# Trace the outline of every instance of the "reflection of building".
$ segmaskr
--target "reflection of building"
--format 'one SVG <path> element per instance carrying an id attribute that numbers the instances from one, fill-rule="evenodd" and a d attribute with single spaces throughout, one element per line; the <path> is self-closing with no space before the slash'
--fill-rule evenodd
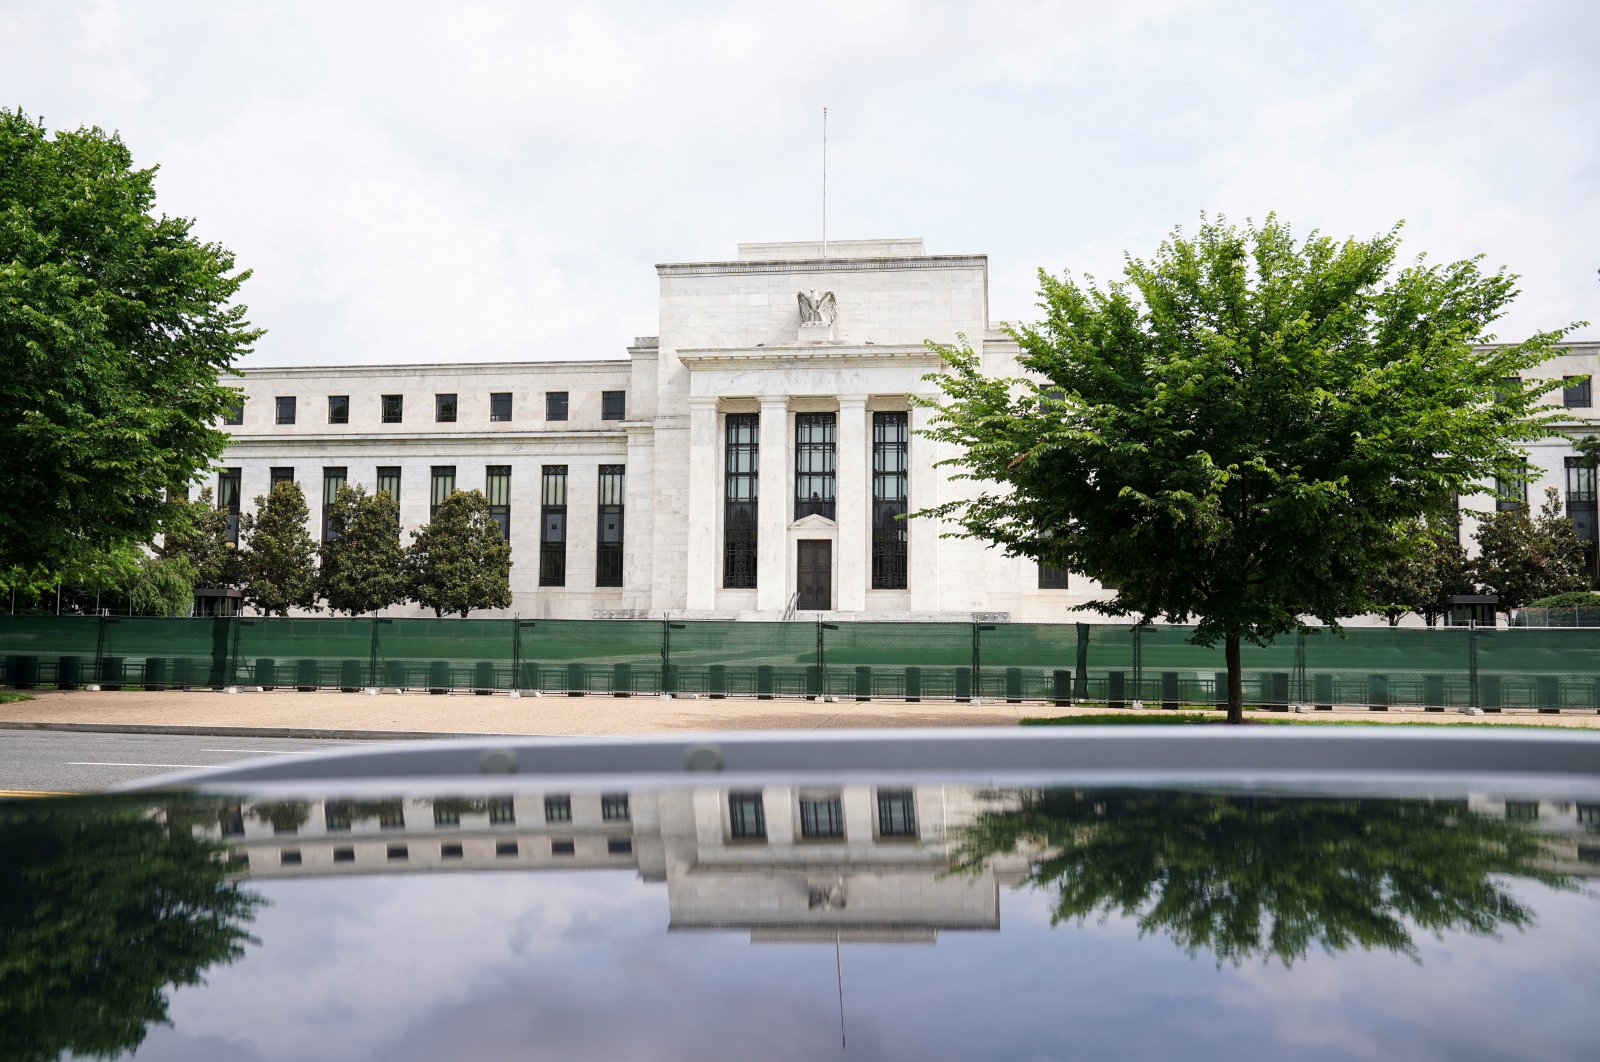
<path id="1" fill-rule="evenodd" d="M 1551 868 L 1567 874 L 1600 877 L 1600 804 L 1553 800 L 1509 800 L 1479 796 L 1468 800 L 1468 807 L 1475 812 L 1527 823 L 1547 836 L 1551 857 Z"/>
<path id="2" fill-rule="evenodd" d="M 524 792 L 508 797 L 264 802 L 230 806 L 209 831 L 230 843 L 234 863 L 254 878 L 462 870 L 636 868 L 645 881 L 666 883 L 672 930 L 748 929 L 754 941 L 831 940 L 933 941 L 940 930 L 994 930 L 999 928 L 998 884 L 1023 862 L 986 867 L 975 875 L 950 873 L 952 833 L 987 805 L 981 792 L 967 787 L 860 785 L 817 788 L 767 785 L 745 789 L 705 788 L 623 792 Z"/>

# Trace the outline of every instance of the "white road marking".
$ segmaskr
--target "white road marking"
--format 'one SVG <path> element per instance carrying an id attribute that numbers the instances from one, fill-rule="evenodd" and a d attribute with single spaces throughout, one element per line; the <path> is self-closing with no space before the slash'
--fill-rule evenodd
<path id="1" fill-rule="evenodd" d="M 152 763 L 130 763 L 87 761 L 71 761 L 66 765 L 99 766 L 138 767 L 185 768 L 220 769 L 231 765 L 158 764 Z"/>
<path id="2" fill-rule="evenodd" d="M 297 750 L 242 749 L 204 749 L 200 751 L 226 753 L 248 753 L 262 755 L 274 754 L 281 755 L 309 754 L 314 752 L 323 751 L 319 749 Z"/>

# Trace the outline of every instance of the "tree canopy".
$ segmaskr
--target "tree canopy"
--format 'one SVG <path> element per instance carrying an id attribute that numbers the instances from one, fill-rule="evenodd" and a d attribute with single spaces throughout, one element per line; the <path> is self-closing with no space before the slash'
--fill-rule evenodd
<path id="1" fill-rule="evenodd" d="M 321 545 L 320 590 L 330 610 L 354 615 L 376 611 L 405 600 L 408 580 L 406 554 L 400 540 L 398 506 L 385 490 L 369 496 L 363 487 L 346 484 L 338 489 L 328 515 L 328 537 Z"/>
<path id="2" fill-rule="evenodd" d="M 511 548 L 489 510 L 488 501 L 480 491 L 455 491 L 442 503 L 429 524 L 414 532 L 408 556 L 412 579 L 412 597 L 423 606 L 434 609 L 437 616 L 458 612 L 463 618 L 473 609 L 504 608 L 511 604 L 510 586 Z"/>
<path id="3" fill-rule="evenodd" d="M 228 588 L 236 585 L 240 577 L 237 551 L 228 540 L 228 513 L 215 505 L 211 488 L 204 487 L 193 502 L 177 494 L 167 502 L 163 520 L 164 533 L 156 551 L 157 556 L 170 560 L 180 560 L 187 565 L 195 588 Z"/>
<path id="4" fill-rule="evenodd" d="M 1479 548 L 1475 569 L 1485 588 L 1499 597 L 1497 608 L 1506 612 L 1526 606 L 1537 599 L 1569 591 L 1583 590 L 1587 585 L 1584 549 L 1571 520 L 1565 515 L 1557 489 L 1549 488 L 1537 516 L 1530 514 L 1525 505 L 1484 515 L 1474 536 Z"/>
<path id="5" fill-rule="evenodd" d="M 1287 226 L 1271 216 L 1260 226 L 1204 220 L 1193 237 L 1177 229 L 1149 261 L 1127 257 L 1123 279 L 1105 286 L 1040 273 L 1042 321 L 1008 330 L 1018 344 L 1023 380 L 988 374 L 968 345 L 938 347 L 946 370 L 929 378 L 944 392 L 926 435 L 953 447 L 956 476 L 977 484 L 971 494 L 922 511 L 953 523 L 952 533 L 996 543 L 1009 552 L 1088 575 L 1117 590 L 1101 612 L 1197 623 L 1196 642 L 1225 645 L 1230 720 L 1243 720 L 1239 641 L 1264 642 L 1315 617 L 1329 624 L 1372 609 L 1371 573 L 1414 548 L 1417 522 L 1441 496 L 1472 493 L 1477 483 L 1523 464 L 1517 444 L 1548 434 L 1558 413 L 1538 400 L 1560 381 L 1501 387 L 1551 356 L 1563 332 L 1543 332 L 1517 344 L 1474 350 L 1515 293 L 1515 278 L 1503 272 L 1486 276 L 1475 261 L 1395 267 L 1399 228 L 1371 239 L 1294 238 Z"/>
<path id="6" fill-rule="evenodd" d="M 52 135 L 21 111 L 0 110 L 0 480 L 8 487 L 0 498 L 0 563 L 27 572 L 56 572 L 84 555 L 154 539 L 169 491 L 182 490 L 222 452 L 228 436 L 216 427 L 239 393 L 220 381 L 261 334 L 246 321 L 246 308 L 232 302 L 249 271 L 239 271 L 226 248 L 194 238 L 191 220 L 153 215 L 155 168 L 135 169 L 130 151 L 117 136 L 92 128 Z"/>
<path id="7" fill-rule="evenodd" d="M 244 515 L 241 522 L 242 549 L 240 556 L 241 583 L 245 600 L 265 614 L 285 616 L 291 608 L 315 609 L 318 597 L 317 548 L 307 529 L 308 510 L 300 486 L 291 480 L 276 483 L 268 495 L 255 497 L 256 511 Z"/>
<path id="8" fill-rule="evenodd" d="M 1022 792 L 1016 806 L 987 811 L 956 835 L 956 864 L 971 872 L 995 856 L 1028 852 L 1027 885 L 1054 890 L 1053 922 L 1079 922 L 1090 917 L 1119 916 L 1134 919 L 1142 932 L 1165 934 L 1192 956 L 1208 950 L 1220 964 L 1274 958 L 1287 966 L 1307 957 L 1314 947 L 1332 953 L 1354 947 L 1391 950 L 1416 958 L 1413 930 L 1483 934 L 1531 926 L 1535 913 L 1507 887 L 1506 876 L 1570 888 L 1568 877 L 1543 868 L 1547 841 L 1522 823 L 1471 811 L 1462 803 L 1409 800 L 1312 799 L 1153 791 L 1050 790 Z"/>

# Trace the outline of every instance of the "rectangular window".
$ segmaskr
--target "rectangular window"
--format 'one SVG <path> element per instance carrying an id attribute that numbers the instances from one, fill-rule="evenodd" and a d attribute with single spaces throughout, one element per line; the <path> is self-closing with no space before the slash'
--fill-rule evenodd
<path id="1" fill-rule="evenodd" d="M 349 420 L 349 395 L 329 395 L 328 400 L 328 424 L 347 424 Z"/>
<path id="2" fill-rule="evenodd" d="M 1512 511 L 1527 507 L 1527 479 L 1520 477 L 1506 479 L 1497 476 L 1495 481 L 1496 511 Z"/>
<path id="3" fill-rule="evenodd" d="M 601 465 L 599 469 L 598 537 L 596 563 L 596 587 L 621 587 L 623 583 L 624 503 L 624 483 L 625 465 Z"/>
<path id="4" fill-rule="evenodd" d="M 1596 543 L 1597 509 L 1596 476 L 1594 470 L 1586 467 L 1584 457 L 1573 456 L 1564 458 L 1567 490 L 1567 514 L 1572 521 L 1578 536 L 1586 544 Z"/>
<path id="5" fill-rule="evenodd" d="M 443 843 L 441 846 L 441 859 L 459 859 L 463 857 L 463 845 L 460 843 Z"/>
<path id="6" fill-rule="evenodd" d="M 514 857 L 518 854 L 519 848 L 517 840 L 501 841 L 496 843 L 496 853 L 497 857 Z"/>
<path id="7" fill-rule="evenodd" d="M 388 860 L 401 861 L 408 859 L 408 845 L 403 844 L 391 844 L 387 846 L 387 856 Z"/>
<path id="8" fill-rule="evenodd" d="M 1591 404 L 1591 378 L 1586 376 L 1565 376 L 1563 380 L 1563 399 L 1565 408 L 1589 408 Z"/>
<path id="9" fill-rule="evenodd" d="M 608 854 L 615 855 L 627 855 L 632 853 L 632 843 L 630 838 L 609 838 L 607 842 L 607 848 Z"/>
<path id="10" fill-rule="evenodd" d="M 278 396 L 276 400 L 276 423 L 280 425 L 293 425 L 296 421 L 296 398 L 292 396 Z"/>
<path id="11" fill-rule="evenodd" d="M 1037 583 L 1038 589 L 1061 590 L 1068 589 L 1069 574 L 1066 569 L 1040 562 L 1038 566 L 1038 578 Z"/>
<path id="12" fill-rule="evenodd" d="M 624 391 L 603 391 L 602 396 L 602 420 L 613 421 L 620 421 L 625 419 L 626 411 L 626 395 Z"/>
<path id="13" fill-rule="evenodd" d="M 403 803 L 399 800 L 378 801 L 377 816 L 380 829 L 400 830 L 405 828 Z"/>
<path id="14" fill-rule="evenodd" d="M 382 423 L 401 423 L 403 419 L 403 395 L 382 395 L 381 400 Z"/>
<path id="15" fill-rule="evenodd" d="M 333 861 L 336 863 L 355 861 L 355 851 L 353 847 L 347 846 L 333 848 Z"/>
<path id="16" fill-rule="evenodd" d="M 835 838 L 843 836 L 842 798 L 835 795 L 830 797 L 809 798 L 801 797 L 800 802 L 801 835 L 806 838 Z"/>
<path id="17" fill-rule="evenodd" d="M 435 408 L 436 422 L 445 423 L 452 423 L 457 421 L 457 395 L 453 393 L 441 393 L 435 395 Z"/>
<path id="18" fill-rule="evenodd" d="M 545 396 L 546 402 L 546 421 L 566 421 L 568 417 L 568 392 L 547 392 Z"/>
<path id="19" fill-rule="evenodd" d="M 1506 402 L 1510 397 L 1520 391 L 1522 382 L 1520 377 L 1516 376 L 1501 378 L 1496 387 L 1496 402 Z"/>
<path id="20" fill-rule="evenodd" d="M 567 465 L 542 467 L 541 491 L 540 586 L 565 586 L 567 522 Z"/>
<path id="21" fill-rule="evenodd" d="M 430 521 L 448 497 L 455 492 L 455 481 L 456 471 L 455 466 L 433 466 L 431 470 L 430 489 Z"/>
<path id="22" fill-rule="evenodd" d="M 512 394 L 508 392 L 490 393 L 490 422 L 508 422 L 512 420 Z"/>
<path id="23" fill-rule="evenodd" d="M 916 833 L 916 824 L 913 792 L 908 789 L 880 789 L 877 794 L 878 806 L 878 832 L 881 837 L 914 837 Z"/>
<path id="24" fill-rule="evenodd" d="M 490 516 L 499 526 L 503 540 L 509 540 L 510 523 L 509 510 L 509 497 L 511 478 L 510 466 L 486 466 L 485 492 L 489 507 Z"/>
<path id="25" fill-rule="evenodd" d="M 570 795 L 561 795 L 559 796 L 547 796 L 544 800 L 545 818 L 546 822 L 570 822 L 572 817 Z"/>
<path id="26" fill-rule="evenodd" d="M 795 520 L 814 514 L 835 519 L 836 457 L 836 414 L 829 413 L 801 413 L 796 415 Z"/>
<path id="27" fill-rule="evenodd" d="M 436 803 L 433 808 L 433 819 L 435 827 L 449 827 L 460 826 L 460 812 L 459 805 L 453 802 L 449 804 Z"/>
<path id="28" fill-rule="evenodd" d="M 560 840 L 552 839 L 551 844 L 552 855 L 561 856 L 571 856 L 575 854 L 575 842 L 570 839 L 564 839 Z"/>
<path id="29" fill-rule="evenodd" d="M 225 408 L 223 424 L 229 426 L 238 426 L 243 424 L 245 400 L 241 395 Z"/>
<path id="30" fill-rule="evenodd" d="M 294 482 L 294 469 L 291 467 L 272 467 L 269 471 L 270 488 L 275 489 L 278 484 L 284 482 Z"/>
<path id="31" fill-rule="evenodd" d="M 907 512 L 908 464 L 908 414 L 904 412 L 873 413 L 873 459 L 872 572 L 871 585 L 873 589 L 905 589 L 907 585 L 907 524 L 903 518 Z"/>
<path id="32" fill-rule="evenodd" d="M 376 470 L 376 491 L 387 493 L 397 506 L 400 500 L 401 470 L 399 466 L 379 466 Z"/>
<path id="33" fill-rule="evenodd" d="M 727 414 L 726 421 L 724 523 L 724 587 L 732 589 L 748 589 L 757 587 L 757 556 L 759 485 L 759 415 L 754 413 Z"/>
<path id="34" fill-rule="evenodd" d="M 228 542 L 238 545 L 239 523 L 242 502 L 241 491 L 242 474 L 240 468 L 228 468 L 220 471 L 218 476 L 217 497 L 217 508 L 227 512 L 227 524 L 226 533 Z"/>
<path id="35" fill-rule="evenodd" d="M 302 855 L 299 849 L 283 849 L 280 853 L 280 864 L 284 866 L 297 866 L 302 865 Z"/>
<path id="36" fill-rule="evenodd" d="M 736 839 L 766 839 L 763 797 L 760 792 L 730 792 L 729 797 L 729 816 L 731 836 Z"/>
<path id="37" fill-rule="evenodd" d="M 516 820 L 513 801 L 511 797 L 496 797 L 489 800 L 489 820 L 491 824 L 514 824 Z"/>
<path id="38" fill-rule="evenodd" d="M 602 794 L 602 817 L 604 821 L 628 821 L 630 817 L 629 796 L 625 793 Z"/>
<path id="39" fill-rule="evenodd" d="M 326 830 L 331 831 L 348 831 L 351 827 L 353 816 L 353 810 L 349 801 L 330 801 L 325 801 L 324 808 Z"/>
<path id="40" fill-rule="evenodd" d="M 331 541 L 330 523 L 333 507 L 338 490 L 347 483 L 347 467 L 324 467 L 323 472 L 322 527 L 322 542 Z"/>

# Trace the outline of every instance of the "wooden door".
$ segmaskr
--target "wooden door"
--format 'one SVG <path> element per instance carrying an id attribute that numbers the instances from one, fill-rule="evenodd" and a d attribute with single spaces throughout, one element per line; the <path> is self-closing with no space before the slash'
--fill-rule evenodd
<path id="1" fill-rule="evenodd" d="M 797 542 L 798 556 L 797 586 L 798 590 L 797 610 L 831 610 L 831 540 L 801 540 Z"/>

